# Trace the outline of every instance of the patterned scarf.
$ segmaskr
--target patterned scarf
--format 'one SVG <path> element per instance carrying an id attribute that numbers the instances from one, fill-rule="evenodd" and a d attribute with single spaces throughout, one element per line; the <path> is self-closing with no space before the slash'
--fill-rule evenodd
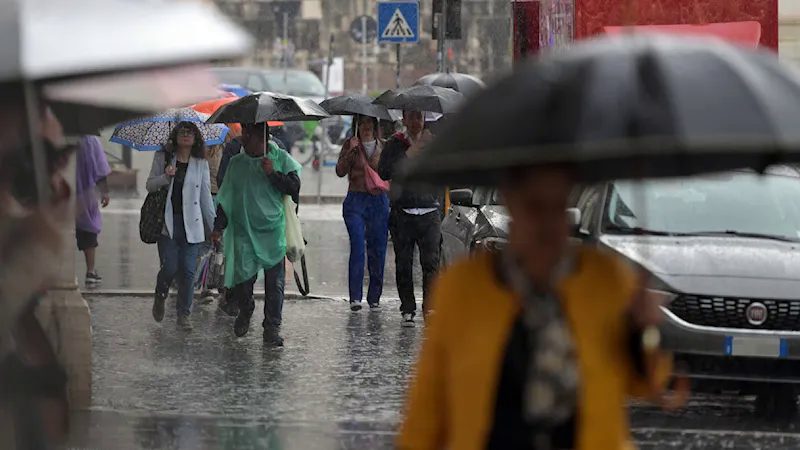
<path id="1" fill-rule="evenodd" d="M 574 269 L 573 255 L 565 256 L 554 272 L 553 282 L 543 290 L 533 284 L 516 259 L 507 251 L 501 256 L 504 274 L 513 291 L 517 293 L 523 301 L 523 324 L 527 331 L 530 354 L 526 385 L 524 395 L 524 416 L 535 431 L 531 437 L 534 448 L 547 450 L 551 447 L 553 429 L 570 419 L 576 413 L 579 378 L 574 342 L 559 299 L 552 287 Z"/>

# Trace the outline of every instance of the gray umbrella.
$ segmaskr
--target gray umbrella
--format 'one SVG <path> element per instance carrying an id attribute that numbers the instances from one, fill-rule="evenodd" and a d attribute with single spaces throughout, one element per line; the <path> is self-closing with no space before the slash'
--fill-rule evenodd
<path id="1" fill-rule="evenodd" d="M 318 120 L 330 117 L 326 111 L 312 100 L 286 95 L 267 92 L 260 92 L 248 95 L 221 107 L 208 119 L 207 123 L 237 123 L 250 124 L 271 121 L 309 121 Z"/>
<path id="2" fill-rule="evenodd" d="M 410 163 L 406 179 L 441 184 L 497 184 L 510 168 L 552 164 L 571 164 L 584 181 L 620 178 L 674 176 L 747 167 L 762 170 L 771 163 L 800 160 L 800 82 L 796 72 L 781 64 L 773 53 L 734 47 L 720 41 L 686 37 L 629 35 L 591 40 L 560 52 L 551 53 L 524 66 L 471 101 L 424 153 Z"/>
<path id="3" fill-rule="evenodd" d="M 394 120 L 385 106 L 372 103 L 373 99 L 369 96 L 356 94 L 335 97 L 325 100 L 319 104 L 331 115 L 363 115 L 377 118 L 383 120 Z"/>
<path id="4" fill-rule="evenodd" d="M 418 79 L 414 85 L 429 85 L 450 88 L 461 93 L 466 97 L 470 97 L 483 91 L 486 87 L 485 83 L 475 76 L 461 73 L 449 72 L 445 73 L 439 72 L 426 75 Z"/>
<path id="5" fill-rule="evenodd" d="M 452 89 L 435 86 L 423 85 L 416 85 L 411 87 L 385 91 L 373 103 L 383 105 L 390 109 L 425 111 L 447 114 L 456 112 L 461 106 L 464 99 L 464 95 Z"/>

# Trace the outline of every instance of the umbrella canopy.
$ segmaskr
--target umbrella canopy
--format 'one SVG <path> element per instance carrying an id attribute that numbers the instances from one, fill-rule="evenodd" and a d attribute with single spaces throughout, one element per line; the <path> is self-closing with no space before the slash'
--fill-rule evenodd
<path id="1" fill-rule="evenodd" d="M 220 90 L 231 93 L 238 97 L 242 97 L 248 95 L 253 92 L 241 86 L 232 84 L 220 84 L 219 87 Z"/>
<path id="2" fill-rule="evenodd" d="M 205 145 L 218 145 L 224 143 L 229 128 L 221 124 L 205 124 L 209 115 L 200 113 L 190 108 L 181 108 L 169 110 L 159 114 L 122 123 L 115 128 L 110 141 L 124 145 L 138 150 L 147 151 L 159 150 L 168 140 L 169 136 L 173 129 L 179 122 L 184 121 L 195 123 L 202 133 Z"/>
<path id="3" fill-rule="evenodd" d="M 191 106 L 192 109 L 201 113 L 207 114 L 210 116 L 223 106 L 240 98 L 231 93 L 232 97 L 225 97 L 202 102 Z M 241 124 L 237 123 L 227 123 L 227 125 L 235 136 L 241 135 Z M 271 127 L 277 127 L 282 126 L 285 124 L 279 121 L 269 121 L 268 124 Z"/>
<path id="4" fill-rule="evenodd" d="M 719 40 L 661 35 L 628 35 L 587 41 L 560 52 L 554 52 L 524 65 L 504 80 L 475 98 L 446 126 L 438 139 L 408 166 L 407 180 L 453 184 L 499 184 L 510 168 L 552 164 L 571 164 L 584 181 L 637 177 L 679 176 L 745 167 L 761 170 L 775 162 L 797 160 L 800 155 L 800 81 L 795 71 L 781 64 L 775 54 L 730 45 Z"/>
<path id="5" fill-rule="evenodd" d="M 414 84 L 417 85 L 426 85 L 443 87 L 452 89 L 461 93 L 466 97 L 470 97 L 484 90 L 486 86 L 485 83 L 478 78 L 471 75 L 459 73 L 445 73 L 439 72 L 426 75 L 418 79 Z"/>
<path id="6" fill-rule="evenodd" d="M 183 66 L 174 68 L 141 70 L 129 73 L 84 77 L 45 84 L 42 92 L 46 102 L 51 108 L 63 126 L 65 134 L 72 135 L 93 134 L 108 125 L 144 116 L 178 106 L 188 104 L 217 95 L 213 78 L 209 72 L 200 66 Z"/>
<path id="7" fill-rule="evenodd" d="M 464 95 L 452 89 L 435 86 L 421 85 L 410 86 L 412 87 L 384 91 L 373 103 L 383 105 L 390 109 L 411 110 L 448 114 L 456 112 L 462 104 L 464 99 Z"/>
<path id="8" fill-rule="evenodd" d="M 383 120 L 394 120 L 385 106 L 373 103 L 373 99 L 369 96 L 357 94 L 345 95 L 331 98 L 319 103 L 330 115 L 363 115 L 377 118 Z"/>
<path id="9" fill-rule="evenodd" d="M 4 61 L 0 69 L 0 81 L 41 80 L 83 74 L 116 72 L 138 68 L 171 65 L 236 56 L 248 50 L 251 39 L 222 14 L 199 2 L 135 2 L 124 0 L 0 0 L 0 60 Z"/>
<path id="10" fill-rule="evenodd" d="M 237 123 L 248 124 L 272 121 L 309 121 L 318 120 L 330 117 L 326 111 L 312 100 L 268 92 L 259 92 L 242 97 L 221 107 L 208 119 L 208 123 Z"/>

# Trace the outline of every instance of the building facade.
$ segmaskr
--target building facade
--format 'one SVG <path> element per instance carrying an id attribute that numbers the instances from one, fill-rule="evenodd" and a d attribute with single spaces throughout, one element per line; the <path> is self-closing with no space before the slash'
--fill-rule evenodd
<path id="1" fill-rule="evenodd" d="M 789 61 L 800 64 L 800 0 L 780 0 L 779 5 L 779 28 L 780 50 L 781 57 Z"/>
<path id="2" fill-rule="evenodd" d="M 253 34 L 256 40 L 256 48 L 246 64 L 267 67 L 280 67 L 284 65 L 301 68 L 309 68 L 320 73 L 333 39 L 333 56 L 342 56 L 345 62 L 345 91 L 360 91 L 364 81 L 362 66 L 367 65 L 367 86 L 370 93 L 395 86 L 396 50 L 395 45 L 379 45 L 373 41 L 367 45 L 365 61 L 362 45 L 354 40 L 350 32 L 352 22 L 362 15 L 377 16 L 377 2 L 373 0 L 214 0 L 221 10 L 239 22 Z M 511 25 L 510 2 L 506 0 L 461 0 L 462 39 L 448 41 L 448 66 L 450 70 L 469 73 L 484 78 L 491 78 L 508 70 L 512 64 L 510 51 Z M 421 0 L 420 5 L 421 36 L 418 44 L 404 44 L 401 48 L 401 85 L 409 85 L 420 76 L 437 70 L 437 44 L 431 37 L 433 0 Z"/>

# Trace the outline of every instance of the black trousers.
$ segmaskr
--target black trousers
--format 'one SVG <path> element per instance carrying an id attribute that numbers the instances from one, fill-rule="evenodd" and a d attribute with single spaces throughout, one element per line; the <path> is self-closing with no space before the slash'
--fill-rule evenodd
<path id="1" fill-rule="evenodd" d="M 413 215 L 393 207 L 390 218 L 390 230 L 395 254 L 396 270 L 396 282 L 401 302 L 400 311 L 404 313 L 415 313 L 416 307 L 413 279 L 413 259 L 415 245 L 419 250 L 423 278 L 423 311 L 428 311 L 427 303 L 430 284 L 438 269 L 441 238 L 441 218 L 438 211 L 422 215 Z"/>

